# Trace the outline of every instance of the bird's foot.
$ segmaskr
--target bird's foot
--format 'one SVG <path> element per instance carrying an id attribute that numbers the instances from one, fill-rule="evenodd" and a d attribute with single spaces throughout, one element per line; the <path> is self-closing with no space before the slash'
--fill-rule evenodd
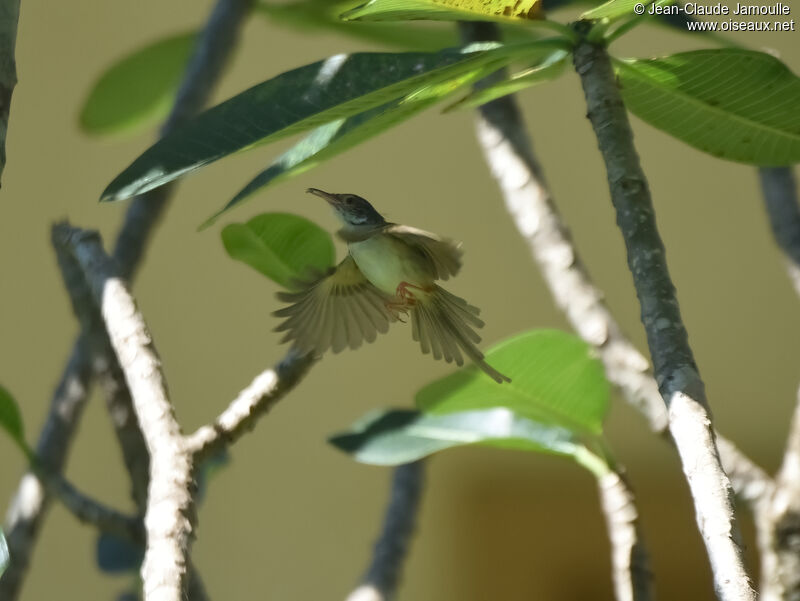
<path id="1" fill-rule="evenodd" d="M 400 302 L 396 302 L 386 301 L 385 306 L 390 313 L 391 313 L 395 320 L 399 321 L 402 323 L 407 323 L 406 319 L 403 318 L 408 316 L 408 304 L 404 301 Z"/>
<path id="2" fill-rule="evenodd" d="M 405 281 L 401 281 L 397 286 L 395 294 L 403 302 L 412 307 L 417 301 L 415 294 L 408 288 L 410 288 L 424 292 L 430 292 L 432 288 L 426 288 L 411 284 Z"/>

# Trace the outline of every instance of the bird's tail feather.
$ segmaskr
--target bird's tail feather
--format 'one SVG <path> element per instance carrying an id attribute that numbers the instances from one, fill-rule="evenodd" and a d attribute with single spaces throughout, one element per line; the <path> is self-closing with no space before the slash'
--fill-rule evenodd
<path id="1" fill-rule="evenodd" d="M 499 383 L 512 381 L 508 377 L 497 371 L 486 362 L 483 354 L 476 345 L 482 339 L 472 328 L 480 328 L 485 324 L 478 317 L 479 309 L 469 304 L 464 300 L 436 285 L 432 291 L 418 297 L 411 310 L 413 339 L 420 343 L 421 349 L 424 354 L 432 353 L 435 359 L 444 359 L 447 363 L 454 362 L 459 366 L 464 364 L 464 354 L 482 370 Z"/>

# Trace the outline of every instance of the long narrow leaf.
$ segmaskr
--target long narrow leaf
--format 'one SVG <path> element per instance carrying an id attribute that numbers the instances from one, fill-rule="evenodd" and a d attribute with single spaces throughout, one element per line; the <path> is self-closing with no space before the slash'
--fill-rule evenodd
<path id="1" fill-rule="evenodd" d="M 496 43 L 483 43 L 434 53 L 367 53 L 340 55 L 287 72 L 258 85 L 203 113 L 184 126 L 154 144 L 111 182 L 102 195 L 101 201 L 121 200 L 157 187 L 235 152 L 360 113 L 430 85 L 492 65 L 499 68 L 528 52 L 527 45 L 504 45 Z"/>
<path id="2" fill-rule="evenodd" d="M 334 121 L 318 128 L 283 154 L 252 180 L 222 209 L 200 227 L 206 227 L 215 221 L 221 214 L 243 202 L 261 189 L 304 172 L 370 138 L 375 136 L 408 119 L 445 98 L 460 88 L 475 81 L 483 76 L 484 72 L 479 69 L 447 81 L 425 87 L 409 95 L 351 117 Z"/>
<path id="3" fill-rule="evenodd" d="M 760 165 L 787 165 L 800 161 L 800 79 L 775 57 L 759 52 L 731 48 L 688 52 L 650 60 L 614 61 L 626 106 L 641 119 L 699 149 L 721 158 Z"/>
<path id="4" fill-rule="evenodd" d="M 539 64 L 535 66 L 516 73 L 490 85 L 473 91 L 462 99 L 446 108 L 445 112 L 456 109 L 473 108 L 484 104 L 493 100 L 519 91 L 537 84 L 554 79 L 562 74 L 567 63 L 567 58 L 571 55 L 568 51 L 559 49 L 555 51 Z"/>

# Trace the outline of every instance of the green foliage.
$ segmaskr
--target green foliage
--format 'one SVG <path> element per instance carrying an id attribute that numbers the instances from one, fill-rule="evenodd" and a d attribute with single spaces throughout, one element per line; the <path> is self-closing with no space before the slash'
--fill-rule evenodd
<path id="1" fill-rule="evenodd" d="M 148 125 L 165 116 L 181 81 L 182 73 L 192 49 L 196 36 L 195 31 L 169 37 L 142 48 L 114 64 L 97 80 L 84 103 L 80 116 L 80 125 L 85 132 L 95 135 L 101 135 L 124 132 L 139 126 Z"/>
<path id="2" fill-rule="evenodd" d="M 483 43 L 434 53 L 402 53 L 398 54 L 366 53 L 340 55 L 287 72 L 258 85 L 203 113 L 178 130 L 166 136 L 152 146 L 114 180 L 103 193 L 101 200 L 119 200 L 147 191 L 235 152 L 357 114 L 435 84 L 477 71 L 484 73 L 490 68 L 498 69 L 528 51 L 526 45 L 506 45 L 495 43 Z"/>
<path id="3" fill-rule="evenodd" d="M 1 578 L 10 561 L 10 555 L 6 540 L 3 531 L 0 527 L 0 578 Z"/>
<path id="4" fill-rule="evenodd" d="M 511 383 L 498 386 L 475 367 L 470 366 L 432 383 L 420 390 L 416 397 L 417 406 L 427 413 L 441 414 L 494 407 L 505 407 L 524 417 L 546 424 L 558 425 L 576 432 L 589 432 L 599 436 L 608 407 L 610 392 L 602 364 L 592 356 L 590 347 L 576 336 L 557 330 L 534 330 L 513 337 L 493 347 L 487 354 L 487 362 L 513 379 Z"/>
<path id="5" fill-rule="evenodd" d="M 541 330 L 521 334 L 498 345 L 487 353 L 487 362 L 512 378 L 512 383 L 499 386 L 473 366 L 458 371 L 423 388 L 415 397 L 419 411 L 405 410 L 384 411 L 367 415 L 347 432 L 333 437 L 330 442 L 361 462 L 385 465 L 394 465 L 409 462 L 447 448 L 475 444 L 569 456 L 595 473 L 601 473 L 607 467 L 603 456 L 601 434 L 610 394 L 601 363 L 591 356 L 589 347 L 577 337 L 559 331 Z"/>
<path id="6" fill-rule="evenodd" d="M 411 410 L 383 411 L 369 414 L 347 432 L 333 436 L 329 441 L 335 446 L 351 455 L 359 462 L 378 465 L 398 465 L 416 460 L 445 449 L 472 444 L 479 444 L 521 450 L 536 451 L 568 456 L 575 454 L 578 444 L 570 431 L 556 426 L 547 426 L 522 417 L 505 408 L 496 408 L 439 415 L 433 415 Z"/>
<path id="7" fill-rule="evenodd" d="M 433 51 L 459 44 L 457 33 L 452 27 L 437 26 L 433 27 L 415 26 L 407 24 L 379 23 L 344 23 L 337 16 L 354 3 L 350 2 L 342 3 L 332 3 L 326 0 L 299 0 L 285 3 L 261 2 L 256 5 L 255 10 L 264 16 L 282 25 L 303 29 L 326 30 L 371 42 L 402 49 L 422 51 Z"/>
<path id="8" fill-rule="evenodd" d="M 5 430 L 26 456 L 30 456 L 31 452 L 24 438 L 24 430 L 22 418 L 17 403 L 9 392 L 0 385 L 0 427 Z"/>
<path id="9" fill-rule="evenodd" d="M 445 111 L 450 111 L 454 109 L 473 108 L 484 104 L 498 98 L 508 95 L 537 84 L 554 79 L 562 74 L 570 56 L 569 52 L 560 48 L 552 51 L 540 62 L 534 66 L 506 77 L 485 87 L 474 90 L 462 99 L 446 108 Z"/>
<path id="10" fill-rule="evenodd" d="M 503 21 L 536 19 L 541 9 L 540 0 L 370 0 L 364 4 L 344 13 L 341 17 L 346 20 L 366 20 L 385 21 L 425 19 L 432 20 L 499 20 Z"/>
<path id="11" fill-rule="evenodd" d="M 800 161 L 800 80 L 779 60 L 765 53 L 729 48 L 680 53 L 658 59 L 614 61 L 626 106 L 641 119 L 699 149 L 721 158 L 760 165 L 788 165 Z"/>
<path id="12" fill-rule="evenodd" d="M 286 288 L 293 288 L 301 281 L 313 273 L 322 273 L 334 264 L 335 250 L 330 234 L 312 222 L 297 215 L 282 213 L 266 213 L 257 216 L 243 224 L 231 224 L 222 229 L 221 236 L 226 250 L 231 257 L 250 266 L 269 278 Z"/>

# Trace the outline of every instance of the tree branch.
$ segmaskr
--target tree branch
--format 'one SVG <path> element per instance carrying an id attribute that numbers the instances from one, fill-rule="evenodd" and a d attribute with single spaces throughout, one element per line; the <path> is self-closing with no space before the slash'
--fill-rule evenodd
<path id="1" fill-rule="evenodd" d="M 634 147 L 632 133 L 606 50 L 582 40 L 574 50 L 574 63 L 586 96 L 589 117 L 606 165 L 611 196 L 628 253 L 628 262 L 642 310 L 642 317 L 659 389 L 668 409 L 669 427 L 676 444 L 694 501 L 698 525 L 710 560 L 718 597 L 726 601 L 755 599 L 743 561 L 735 523 L 730 482 L 720 463 L 703 385 L 688 343 L 688 336 L 680 315 L 675 289 L 667 269 L 664 247 L 657 229 L 651 196 Z"/>
<path id="2" fill-rule="evenodd" d="M 487 163 L 500 188 L 508 210 L 518 230 L 528 244 L 531 252 L 557 305 L 564 313 L 579 336 L 594 347 L 603 363 L 607 379 L 621 392 L 626 401 L 644 416 L 654 432 L 668 436 L 666 410 L 648 361 L 628 339 L 604 302 L 604 295 L 594 284 L 571 238 L 568 228 L 559 213 L 527 134 L 527 127 L 512 94 L 480 106 L 477 122 L 477 136 Z M 720 455 L 726 472 L 731 475 L 737 496 L 749 503 L 756 503 L 755 491 L 765 491 L 771 481 L 768 475 L 721 435 L 717 434 Z M 462 23 L 461 27 L 467 41 L 490 41 L 499 39 L 499 33 L 494 26 L 486 23 Z"/>
<path id="3" fill-rule="evenodd" d="M 314 362 L 312 355 L 301 355 L 291 348 L 284 358 L 274 367 L 259 374 L 248 387 L 242 390 L 213 424 L 203 426 L 187 438 L 187 448 L 194 456 L 195 465 L 238 440 L 244 433 L 253 429 L 258 419 L 267 412 L 288 392 L 300 381 Z"/>
<path id="4" fill-rule="evenodd" d="M 797 185 L 791 167 L 763 167 L 758 170 L 765 206 L 775 240 L 778 245 L 784 253 L 787 260 L 787 269 L 790 280 L 796 292 L 800 296 L 800 208 L 797 197 Z"/>
<path id="5" fill-rule="evenodd" d="M 231 54 L 252 0 L 218 0 L 191 58 L 171 114 L 162 132 L 175 128 L 206 104 Z M 92 373 L 91 348 L 86 333 L 82 333 L 74 345 L 69 360 L 51 401 L 51 406 L 36 447 L 37 458 L 52 471 L 61 473 L 85 402 Z M 0 579 L 0 601 L 14 601 L 18 596 L 48 504 L 48 497 L 41 483 L 31 472 L 23 476 L 9 507 L 5 530 L 9 548 L 15 559 Z M 157 222 L 165 207 L 169 190 L 160 188 L 137 198 L 131 203 L 118 237 L 114 255 L 120 270 L 129 279 L 133 277 Z"/>
<path id="6" fill-rule="evenodd" d="M 0 177 L 6 164 L 6 141 L 12 93 L 17 82 L 17 77 L 15 57 L 15 51 L 20 5 L 20 0 L 1 0 L 0 5 Z"/>
<path id="7" fill-rule="evenodd" d="M 386 601 L 393 598 L 400 577 L 400 573 L 407 554 L 411 536 L 415 529 L 424 481 L 424 462 L 418 461 L 397 467 L 394 472 L 389 503 L 387 509 L 381 534 L 375 544 L 372 559 L 361 584 L 347 597 L 347 601 Z"/>
<path id="8" fill-rule="evenodd" d="M 654 598 L 652 587 L 652 574 L 650 569 L 648 555 L 641 536 L 638 512 L 636 508 L 634 496 L 625 479 L 623 474 L 615 471 L 610 471 L 598 479 L 598 487 L 601 499 L 601 504 L 606 521 L 612 553 L 612 572 L 616 601 L 649 601 Z"/>
<path id="9" fill-rule="evenodd" d="M 145 323 L 124 283 L 117 274 L 116 266 L 103 250 L 98 233 L 71 228 L 67 223 L 55 226 L 54 237 L 79 263 L 103 317 L 110 340 L 125 376 L 140 426 L 151 457 L 150 482 L 145 526 L 147 534 L 147 546 L 142 571 L 143 585 L 146 601 L 179 601 L 185 598 L 188 587 L 188 557 L 194 521 L 192 462 L 169 399 L 160 361 Z"/>

